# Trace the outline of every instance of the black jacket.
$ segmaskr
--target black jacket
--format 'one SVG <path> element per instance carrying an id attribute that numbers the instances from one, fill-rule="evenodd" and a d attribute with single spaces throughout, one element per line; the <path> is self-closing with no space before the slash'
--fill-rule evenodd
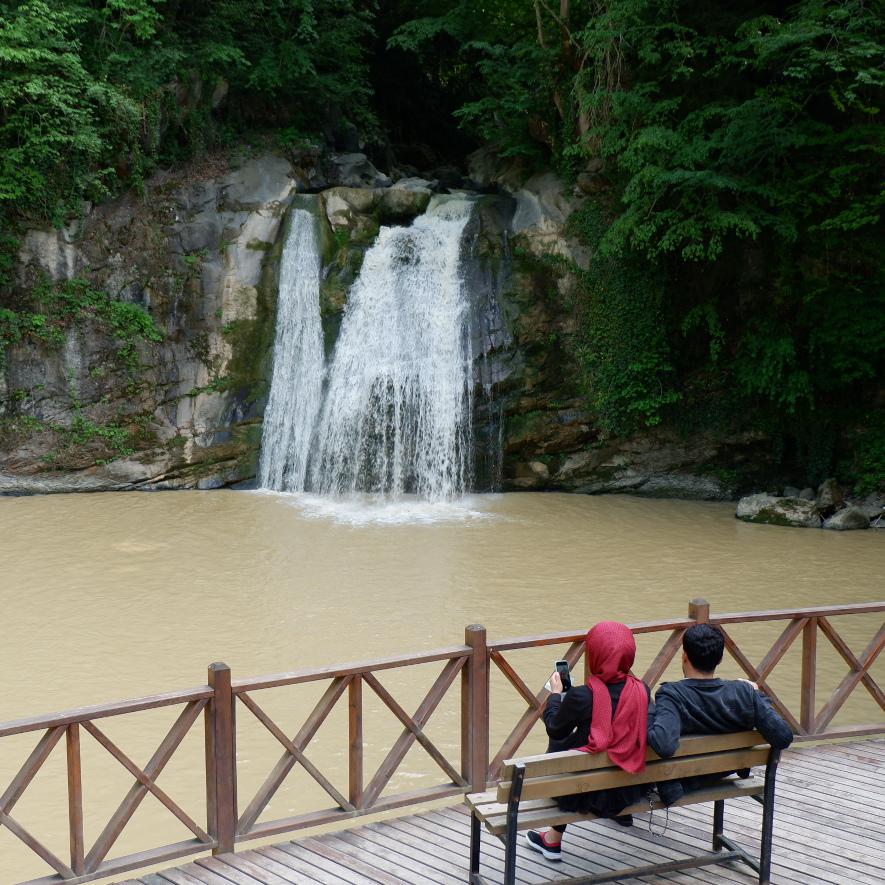
<path id="1" fill-rule="evenodd" d="M 672 756 L 678 748 L 681 735 L 698 734 L 718 734 L 757 729 L 774 748 L 784 749 L 792 742 L 793 734 L 791 728 L 774 709 L 768 697 L 743 680 L 714 679 L 685 679 L 678 682 L 662 684 L 656 694 L 655 708 L 649 719 L 648 741 L 651 747 L 662 757 Z"/>
<path id="2" fill-rule="evenodd" d="M 677 751 L 681 735 L 702 734 L 718 734 L 757 729 L 774 748 L 781 749 L 787 747 L 793 739 L 792 730 L 773 708 L 770 699 L 744 680 L 709 679 L 685 679 L 678 682 L 662 684 L 656 695 L 654 712 L 649 715 L 648 742 L 653 750 L 663 757 L 670 757 Z M 680 798 L 684 792 L 703 787 L 734 772 L 725 771 L 714 775 L 707 775 L 659 783 L 658 788 L 662 801 L 668 805 Z"/>
<path id="3" fill-rule="evenodd" d="M 582 747 L 587 744 L 593 713 L 593 690 L 585 684 L 573 688 L 563 695 L 554 693 L 548 698 L 543 717 L 549 739 L 548 752 L 554 752 Z M 617 816 L 625 807 L 641 800 L 646 787 L 630 786 L 562 797 L 557 797 L 557 804 L 564 810 L 585 813 L 590 812 L 607 817 Z M 612 716 L 614 717 L 625 682 L 607 684 L 612 703 Z"/>

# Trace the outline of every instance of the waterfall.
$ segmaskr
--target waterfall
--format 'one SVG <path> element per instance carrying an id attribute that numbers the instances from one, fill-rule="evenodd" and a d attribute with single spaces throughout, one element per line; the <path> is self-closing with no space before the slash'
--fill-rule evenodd
<path id="1" fill-rule="evenodd" d="M 410 227 L 382 227 L 374 244 L 367 250 L 360 273 L 349 294 L 337 343 L 327 372 L 325 390 L 318 289 L 321 270 L 312 215 L 297 209 L 283 253 L 272 387 L 266 414 L 260 480 L 263 488 L 334 495 L 364 492 L 395 496 L 411 492 L 431 501 L 448 500 L 469 490 L 472 480 L 473 362 L 468 291 L 461 270 L 462 247 L 472 208 L 469 200 L 451 199 L 435 201 Z"/>
<path id="2" fill-rule="evenodd" d="M 374 245 L 367 251 L 360 275 L 351 290 L 329 374 L 328 388 L 319 422 L 311 468 L 311 487 L 320 493 L 331 494 L 365 491 L 396 495 L 411 491 L 431 500 L 449 499 L 468 490 L 471 479 L 472 356 L 469 329 L 469 299 L 460 270 L 462 241 L 472 208 L 467 200 L 451 200 L 435 204 L 409 227 L 383 227 Z"/>
<path id="3" fill-rule="evenodd" d="M 305 209 L 293 208 L 281 262 L 272 381 L 265 415 L 260 466 L 260 483 L 262 488 L 299 492 L 305 489 L 312 434 L 321 403 L 324 368 L 323 342 L 319 302 L 321 263 L 317 240 L 315 215 Z"/>

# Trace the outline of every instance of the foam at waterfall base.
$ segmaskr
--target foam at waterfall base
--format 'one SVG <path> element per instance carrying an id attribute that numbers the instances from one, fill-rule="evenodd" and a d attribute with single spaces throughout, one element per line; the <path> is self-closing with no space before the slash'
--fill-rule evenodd
<path id="1" fill-rule="evenodd" d="M 493 505 L 502 496 L 494 494 L 480 494 L 464 496 L 450 501 L 429 501 L 414 495 L 405 495 L 394 497 L 366 493 L 341 496 L 319 495 L 301 492 L 292 493 L 276 492 L 262 489 L 253 493 L 273 496 L 297 508 L 304 517 L 328 521 L 344 525 L 358 526 L 369 525 L 401 525 L 463 523 L 468 521 L 496 519 L 500 518 Z"/>

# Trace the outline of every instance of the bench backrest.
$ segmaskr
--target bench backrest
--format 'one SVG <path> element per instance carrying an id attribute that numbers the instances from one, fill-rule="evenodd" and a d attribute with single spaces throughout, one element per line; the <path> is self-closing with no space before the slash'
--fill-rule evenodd
<path id="1" fill-rule="evenodd" d="M 768 762 L 770 746 L 756 730 L 720 735 L 683 737 L 674 757 L 663 759 L 649 748 L 645 771 L 633 774 L 625 771 L 613 764 L 606 753 L 590 754 L 575 750 L 519 758 L 505 761 L 497 791 L 497 801 L 506 803 L 509 799 L 514 770 L 517 763 L 526 766 L 521 795 L 522 800 L 548 798 L 636 784 L 640 784 L 748 768 Z"/>

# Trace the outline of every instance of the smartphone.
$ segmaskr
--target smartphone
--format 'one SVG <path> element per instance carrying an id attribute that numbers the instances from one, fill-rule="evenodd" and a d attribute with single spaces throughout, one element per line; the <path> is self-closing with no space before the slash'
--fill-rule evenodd
<path id="1" fill-rule="evenodd" d="M 568 691 L 572 686 L 568 662 L 564 660 L 555 661 L 555 669 L 559 674 L 562 681 L 563 691 Z M 549 680 L 545 685 L 545 689 L 548 691 L 553 691 Z"/>

